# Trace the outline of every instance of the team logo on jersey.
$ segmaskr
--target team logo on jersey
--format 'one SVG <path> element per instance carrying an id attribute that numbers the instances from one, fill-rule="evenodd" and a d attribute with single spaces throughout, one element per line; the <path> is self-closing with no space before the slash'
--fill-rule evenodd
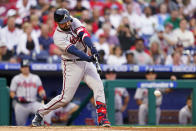
<path id="1" fill-rule="evenodd" d="M 76 44 L 76 42 L 81 38 L 77 37 L 74 37 L 73 34 L 71 38 L 70 36 L 70 43 L 75 44 Z"/>
<path id="2" fill-rule="evenodd" d="M 36 86 L 37 88 L 36 83 L 32 82 L 21 81 L 23 82 L 18 82 L 17 85 L 18 87 L 31 88 L 31 87 L 36 88 Z"/>

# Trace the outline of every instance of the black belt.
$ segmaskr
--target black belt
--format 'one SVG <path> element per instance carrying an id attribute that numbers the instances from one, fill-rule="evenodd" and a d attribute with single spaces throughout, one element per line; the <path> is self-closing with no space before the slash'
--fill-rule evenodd
<path id="1" fill-rule="evenodd" d="M 62 60 L 70 62 L 81 61 L 85 61 L 82 59 L 62 59 Z"/>
<path id="2" fill-rule="evenodd" d="M 22 102 L 17 101 L 17 103 L 24 104 L 28 104 L 33 102 L 28 101 Z"/>
<path id="3" fill-rule="evenodd" d="M 115 112 L 121 112 L 121 110 L 120 109 L 116 109 Z"/>

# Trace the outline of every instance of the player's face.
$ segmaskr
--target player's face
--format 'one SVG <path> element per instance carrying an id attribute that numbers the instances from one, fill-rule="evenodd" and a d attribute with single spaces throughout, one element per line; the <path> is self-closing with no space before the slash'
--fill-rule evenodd
<path id="1" fill-rule="evenodd" d="M 0 48 L 0 54 L 5 55 L 7 51 L 7 47 L 5 46 L 1 47 Z"/>
<path id="2" fill-rule="evenodd" d="M 28 75 L 30 71 L 28 66 L 24 67 L 21 67 L 21 70 L 22 74 L 27 75 Z"/>
<path id="3" fill-rule="evenodd" d="M 149 80 L 155 80 L 157 75 L 154 73 L 149 73 L 147 74 L 146 75 L 146 79 Z"/>
<path id="4" fill-rule="evenodd" d="M 71 25 L 71 21 L 69 21 L 67 22 L 62 24 L 58 24 L 61 29 L 64 30 L 68 30 L 69 29 Z"/>
<path id="5" fill-rule="evenodd" d="M 192 108 L 192 100 L 190 98 L 188 101 L 187 99 L 187 104 L 190 109 Z"/>
<path id="6" fill-rule="evenodd" d="M 107 80 L 115 80 L 116 78 L 116 73 L 107 73 L 105 76 Z"/>

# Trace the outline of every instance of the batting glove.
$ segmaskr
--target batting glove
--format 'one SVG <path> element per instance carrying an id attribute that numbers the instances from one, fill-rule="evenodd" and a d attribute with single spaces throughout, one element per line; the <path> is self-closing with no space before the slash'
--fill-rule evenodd
<path id="1" fill-rule="evenodd" d="M 86 61 L 90 62 L 94 62 L 95 60 L 93 56 L 88 56 L 88 60 Z"/>
<path id="2" fill-rule="evenodd" d="M 23 97 L 19 97 L 15 96 L 14 98 L 17 102 L 22 103 L 27 103 L 27 100 Z"/>
<path id="3" fill-rule="evenodd" d="M 98 58 L 98 52 L 95 47 L 92 47 L 91 49 L 91 53 L 92 55 L 96 55 Z"/>

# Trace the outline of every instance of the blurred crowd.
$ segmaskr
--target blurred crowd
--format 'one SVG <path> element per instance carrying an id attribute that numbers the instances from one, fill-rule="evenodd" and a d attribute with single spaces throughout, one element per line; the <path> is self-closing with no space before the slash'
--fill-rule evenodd
<path id="1" fill-rule="evenodd" d="M 133 64 L 144 65 L 148 64 L 159 65 L 171 65 L 175 66 L 182 65 L 196 65 L 196 0 L 3 0 L 0 4 L 0 61 L 16 63 L 25 58 L 33 62 L 41 62 L 56 63 L 60 62 L 62 51 L 54 44 L 52 36 L 57 25 L 54 21 L 53 14 L 56 8 L 65 8 L 69 10 L 71 15 L 79 19 L 83 24 L 91 35 L 92 40 L 100 55 L 100 62 L 104 64 L 120 65 L 125 64 Z"/>

